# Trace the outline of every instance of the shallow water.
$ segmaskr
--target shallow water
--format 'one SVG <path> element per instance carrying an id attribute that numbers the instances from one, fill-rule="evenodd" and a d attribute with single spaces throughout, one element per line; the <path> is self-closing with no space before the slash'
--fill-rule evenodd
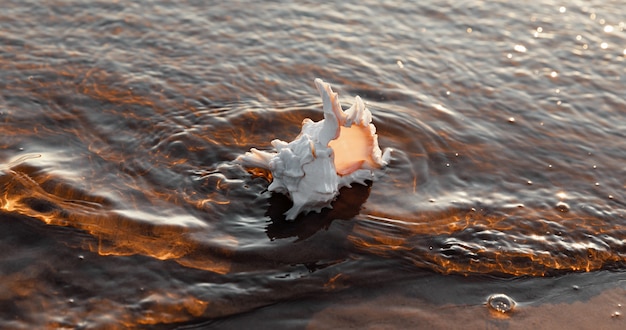
<path id="1" fill-rule="evenodd" d="M 407 301 L 382 298 L 399 296 L 421 302 L 401 317 L 423 321 L 423 312 L 446 320 L 446 307 L 478 306 L 488 314 L 475 316 L 487 326 L 516 326 L 516 314 L 503 321 L 487 313 L 484 304 L 490 293 L 506 293 L 517 301 L 519 309 L 591 299 L 605 290 L 622 289 L 626 259 L 626 97 L 626 25 L 619 1 L 515 3 L 435 1 L 423 4 L 361 2 L 337 4 L 268 2 L 215 4 L 199 2 L 7 1 L 0 15 L 0 245 L 10 252 L 0 257 L 0 327 L 17 328 L 183 326 L 250 326 L 315 327 L 342 319 L 324 312 L 359 300 L 364 306 L 355 312 L 389 319 Z M 380 181 L 343 190 L 333 209 L 301 217 L 294 223 L 286 223 L 281 215 L 289 206 L 285 199 L 265 192 L 268 182 L 261 171 L 247 171 L 231 161 L 251 147 L 269 148 L 271 139 L 292 140 L 305 117 L 321 120 L 321 101 L 312 83 L 317 76 L 332 84 L 346 106 L 359 94 L 373 113 L 381 147 L 395 149 Z M 598 316 L 606 327 L 623 325 L 623 317 Z"/>

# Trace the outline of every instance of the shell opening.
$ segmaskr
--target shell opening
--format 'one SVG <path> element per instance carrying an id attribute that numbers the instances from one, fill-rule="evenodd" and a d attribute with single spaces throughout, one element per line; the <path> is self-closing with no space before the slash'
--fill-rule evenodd
<path id="1" fill-rule="evenodd" d="M 328 145 L 334 151 L 334 163 L 337 174 L 342 175 L 347 175 L 359 169 L 366 163 L 368 167 L 377 168 L 376 164 L 372 158 L 372 151 L 374 147 L 374 140 L 370 130 L 369 126 L 352 125 L 351 127 L 340 126 L 340 135 L 335 139 L 330 141 Z"/>

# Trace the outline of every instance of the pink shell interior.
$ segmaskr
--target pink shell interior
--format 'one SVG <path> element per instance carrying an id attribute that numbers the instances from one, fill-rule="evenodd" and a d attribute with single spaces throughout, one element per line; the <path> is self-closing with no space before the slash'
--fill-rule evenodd
<path id="1" fill-rule="evenodd" d="M 374 147 L 374 139 L 370 130 L 369 126 L 352 125 L 351 127 L 341 126 L 339 137 L 329 142 L 328 146 L 334 150 L 334 164 L 338 175 L 347 175 L 359 169 L 365 163 L 372 167 L 377 167 L 372 157 L 372 150 Z"/>

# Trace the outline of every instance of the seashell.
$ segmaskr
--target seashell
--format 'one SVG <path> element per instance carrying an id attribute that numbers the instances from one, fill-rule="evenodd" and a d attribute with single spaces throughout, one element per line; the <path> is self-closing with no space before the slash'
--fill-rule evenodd
<path id="1" fill-rule="evenodd" d="M 324 207 L 330 207 L 331 202 L 338 196 L 340 188 L 356 183 L 365 184 L 365 180 L 376 180 L 375 171 L 387 165 L 390 158 L 391 149 L 387 148 L 383 153 L 379 146 L 375 127 L 372 123 L 372 115 L 358 95 L 355 99 L 355 103 L 347 111 L 342 110 L 337 94 L 332 91 L 331 86 L 318 78 L 314 81 L 323 101 L 324 119 L 315 122 L 308 118 L 304 119 L 300 134 L 293 141 L 288 143 L 277 139 L 270 142 L 276 151 L 261 151 L 254 148 L 234 160 L 243 166 L 263 168 L 271 171 L 273 179 L 267 190 L 284 194 L 291 198 L 293 205 L 285 214 L 287 220 L 294 220 L 300 213 L 312 211 L 320 212 Z"/>

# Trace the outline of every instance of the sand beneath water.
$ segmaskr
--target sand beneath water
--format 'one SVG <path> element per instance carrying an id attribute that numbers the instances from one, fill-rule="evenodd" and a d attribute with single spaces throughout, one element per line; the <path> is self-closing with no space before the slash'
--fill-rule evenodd
<path id="1" fill-rule="evenodd" d="M 435 306 L 420 300 L 394 295 L 381 296 L 368 301 L 347 299 L 322 310 L 314 315 L 308 324 L 307 329 L 476 329 L 626 329 L 626 288 L 618 288 L 604 292 L 585 301 L 574 301 L 567 303 L 524 304 L 519 302 L 514 311 L 506 315 L 489 309 L 484 305 L 445 305 Z"/>

